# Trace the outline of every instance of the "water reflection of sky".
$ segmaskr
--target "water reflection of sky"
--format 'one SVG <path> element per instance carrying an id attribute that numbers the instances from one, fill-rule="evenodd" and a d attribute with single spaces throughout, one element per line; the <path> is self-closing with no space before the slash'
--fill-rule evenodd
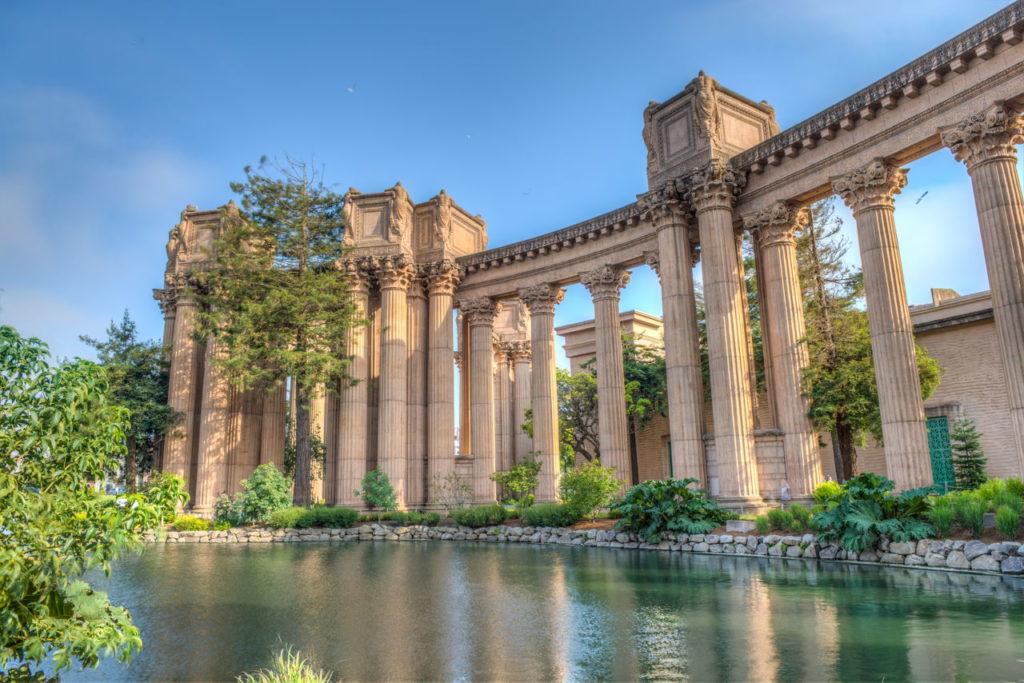
<path id="1" fill-rule="evenodd" d="M 346 545 L 154 546 L 142 557 L 126 559 L 106 586 L 115 601 L 130 607 L 143 633 L 145 648 L 128 669 L 108 661 L 98 671 L 74 672 L 68 680 L 222 680 L 266 665 L 282 643 L 291 644 L 346 680 L 863 680 L 1024 679 L 1024 621 L 1017 617 L 1024 602 L 1024 581 L 985 576 L 759 559 L 556 547 L 423 543 L 359 543 Z"/>

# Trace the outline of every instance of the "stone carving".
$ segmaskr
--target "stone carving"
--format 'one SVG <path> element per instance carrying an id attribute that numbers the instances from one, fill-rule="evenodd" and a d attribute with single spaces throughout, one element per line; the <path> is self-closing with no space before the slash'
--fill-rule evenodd
<path id="1" fill-rule="evenodd" d="M 415 274 L 415 270 L 405 255 L 391 255 L 374 258 L 376 275 L 381 289 L 398 289 L 407 290 Z"/>
<path id="2" fill-rule="evenodd" d="M 411 215 L 411 203 L 408 194 L 400 182 L 388 191 L 392 197 L 391 208 L 389 218 L 389 230 L 390 234 L 398 238 L 402 237 Z"/>
<path id="3" fill-rule="evenodd" d="M 705 71 L 700 71 L 694 82 L 696 86 L 696 107 L 697 119 L 702 131 L 707 137 L 712 148 L 718 147 L 721 139 L 720 131 L 721 121 L 717 100 L 715 93 L 716 83 L 714 79 L 706 75 Z"/>
<path id="4" fill-rule="evenodd" d="M 798 208 L 787 202 L 777 201 L 771 205 L 752 215 L 745 216 L 743 220 L 744 227 L 752 232 L 763 247 L 767 247 L 785 244 L 795 244 L 795 232 L 805 226 L 809 220 L 809 211 L 805 208 Z"/>
<path id="5" fill-rule="evenodd" d="M 500 309 L 500 303 L 489 297 L 476 297 L 474 298 L 461 299 L 458 303 L 461 314 L 465 316 L 470 326 L 483 325 L 491 326 Z"/>
<path id="6" fill-rule="evenodd" d="M 442 294 L 453 295 L 456 288 L 463 276 L 463 270 L 451 259 L 444 259 L 427 265 L 424 269 L 429 294 Z"/>
<path id="7" fill-rule="evenodd" d="M 907 169 L 898 167 L 882 159 L 876 159 L 863 167 L 832 179 L 833 188 L 855 214 L 863 209 L 874 206 L 894 207 L 893 197 L 900 192 L 907 182 L 906 177 Z"/>
<path id="8" fill-rule="evenodd" d="M 653 175 L 657 161 L 656 154 L 653 117 L 654 113 L 660 103 L 651 100 L 643 112 L 644 122 L 642 133 L 647 152 L 647 171 L 648 175 Z"/>
<path id="9" fill-rule="evenodd" d="M 519 290 L 518 298 L 526 305 L 531 315 L 546 314 L 553 314 L 555 307 L 564 298 L 565 290 L 555 285 L 547 284 L 540 284 Z"/>
<path id="10" fill-rule="evenodd" d="M 957 160 L 966 163 L 969 169 L 979 163 L 998 157 L 1009 157 L 1016 160 L 1016 145 L 1024 142 L 1024 115 L 1008 108 L 1000 101 L 979 113 L 971 116 L 956 126 L 940 131 L 943 144 L 950 148 Z"/>
<path id="11" fill-rule="evenodd" d="M 153 298 L 157 301 L 161 311 L 165 315 L 172 314 L 175 310 L 180 291 L 175 288 L 167 288 L 163 289 L 153 289 Z"/>
<path id="12" fill-rule="evenodd" d="M 581 274 L 580 281 L 588 290 L 595 301 L 603 299 L 618 298 L 620 290 L 627 285 L 630 279 L 630 272 L 617 266 L 608 264 Z"/>
<path id="13" fill-rule="evenodd" d="M 343 235 L 343 245 L 350 246 L 353 244 L 354 214 L 354 206 L 352 199 L 361 193 L 354 187 L 350 187 L 343 197 L 342 215 L 344 220 L 345 225 Z"/>
<path id="14" fill-rule="evenodd" d="M 668 181 L 658 188 L 647 193 L 637 196 L 639 205 L 644 212 L 643 218 L 651 222 L 657 231 L 670 226 L 683 224 L 687 223 L 687 208 L 684 195 L 679 191 L 675 181 Z"/>
<path id="15" fill-rule="evenodd" d="M 713 158 L 701 168 L 694 172 L 685 179 L 685 185 L 688 199 L 695 211 L 699 212 L 712 208 L 731 208 L 734 204 L 737 195 L 746 185 L 746 175 L 736 171 L 727 163 L 718 158 Z"/>
<path id="16" fill-rule="evenodd" d="M 532 356 L 531 345 L 530 341 L 521 340 L 515 341 L 503 342 L 507 345 L 509 358 L 514 362 L 530 361 Z"/>
<path id="17" fill-rule="evenodd" d="M 442 189 L 438 195 L 434 198 L 434 207 L 433 228 L 436 239 L 446 246 L 450 239 L 452 227 L 452 201 L 449 195 Z"/>
<path id="18" fill-rule="evenodd" d="M 185 247 L 183 236 L 179 225 L 175 225 L 169 232 L 167 244 L 166 243 L 167 266 L 168 270 L 173 269 L 177 262 L 178 255 Z"/>
<path id="19" fill-rule="evenodd" d="M 659 253 L 656 251 L 648 251 L 644 253 L 644 261 L 656 274 L 660 279 L 661 275 L 660 270 L 660 266 Z"/>

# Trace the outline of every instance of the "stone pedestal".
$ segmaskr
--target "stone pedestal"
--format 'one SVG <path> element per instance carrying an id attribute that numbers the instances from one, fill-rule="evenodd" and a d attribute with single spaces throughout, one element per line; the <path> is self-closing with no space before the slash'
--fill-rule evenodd
<path id="1" fill-rule="evenodd" d="M 452 261 L 443 261 L 431 266 L 428 277 L 429 312 L 428 317 L 428 422 L 426 426 L 428 442 L 428 483 L 433 485 L 454 473 L 454 434 L 455 430 L 452 297 L 459 278 L 459 270 Z M 437 492 L 434 487 L 428 491 L 430 503 L 437 503 Z"/>
<path id="2" fill-rule="evenodd" d="M 537 502 L 552 502 L 557 500 L 560 474 L 557 391 L 555 372 L 554 309 L 564 296 L 564 290 L 556 286 L 544 284 L 521 289 L 518 296 L 529 310 L 531 317 L 532 372 L 531 379 L 533 426 L 533 448 L 541 465 L 538 488 L 536 498 Z"/>
<path id="3" fill-rule="evenodd" d="M 767 332 L 765 357 L 770 358 L 771 386 L 779 427 L 784 432 L 783 443 L 786 467 L 786 477 L 793 498 L 808 498 L 823 478 L 816 438 L 808 416 L 809 404 L 802 391 L 802 374 L 809 361 L 805 340 L 806 334 L 797 260 L 795 231 L 805 226 L 809 216 L 805 209 L 796 209 L 786 203 L 778 202 L 772 206 L 745 220 L 745 226 L 752 231 L 759 245 L 762 292 L 764 328 Z"/>
<path id="4" fill-rule="evenodd" d="M 943 142 L 950 147 L 957 159 L 965 163 L 971 176 L 993 304 L 993 313 L 1008 392 L 1009 411 L 1015 432 L 1019 469 L 1024 472 L 1024 197 L 1017 168 L 1017 144 L 1024 142 L 1024 116 L 999 103 L 955 126 L 942 131 Z"/>
<path id="5" fill-rule="evenodd" d="M 736 193 L 743 186 L 743 179 L 719 160 L 714 160 L 687 179 L 688 198 L 696 213 L 700 236 L 709 352 L 715 446 L 719 477 L 719 498 L 730 505 L 760 504 L 757 467 L 754 453 L 752 404 L 749 379 L 750 375 L 746 328 L 746 302 L 736 252 L 735 229 L 732 209 Z"/>
<path id="6" fill-rule="evenodd" d="M 604 466 L 614 468 L 619 479 L 627 487 L 631 482 L 631 475 L 628 426 L 625 405 L 623 356 L 619 312 L 619 291 L 629 282 L 629 272 L 613 266 L 606 266 L 581 274 L 581 282 L 591 293 L 594 305 L 595 321 L 596 363 L 598 395 L 598 428 L 600 459 Z"/>
<path id="7" fill-rule="evenodd" d="M 866 299 L 888 474 L 900 490 L 933 484 L 921 391 L 912 330 L 894 220 L 894 197 L 906 183 L 906 171 L 879 159 L 858 170 L 833 179 L 833 187 L 852 211 L 856 222 L 865 284 Z"/>
<path id="8" fill-rule="evenodd" d="M 477 504 L 493 503 L 496 499 L 495 483 L 489 477 L 495 471 L 496 463 L 493 350 L 492 341 L 494 320 L 498 309 L 496 302 L 489 298 L 462 299 L 459 303 L 460 309 L 468 320 L 471 351 L 471 365 L 470 370 L 471 396 L 470 416 L 473 439 L 473 484 L 474 498 Z"/>

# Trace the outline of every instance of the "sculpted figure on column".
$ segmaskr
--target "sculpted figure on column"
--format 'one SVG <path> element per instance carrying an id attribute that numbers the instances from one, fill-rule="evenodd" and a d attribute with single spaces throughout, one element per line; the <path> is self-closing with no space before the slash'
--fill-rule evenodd
<path id="1" fill-rule="evenodd" d="M 598 430 L 601 464 L 614 468 L 619 479 L 628 485 L 632 480 L 629 451 L 628 426 L 625 407 L 624 373 L 619 308 L 619 291 L 629 283 L 630 272 L 614 265 L 605 265 L 580 275 L 580 280 L 592 295 L 595 315 L 596 362 L 598 394 Z"/>
<path id="2" fill-rule="evenodd" d="M 699 227 L 707 324 L 715 447 L 719 478 L 719 497 L 723 502 L 741 505 L 760 502 L 758 475 L 753 436 L 753 408 L 749 382 L 749 357 L 747 344 L 746 301 L 739 264 L 736 256 L 735 223 L 732 210 L 736 195 L 745 185 L 745 177 L 720 159 L 714 159 L 686 179 L 687 198 L 695 213 Z"/>
<path id="3" fill-rule="evenodd" d="M 893 213 L 895 196 L 906 184 L 906 171 L 882 159 L 876 159 L 865 166 L 832 180 L 833 188 L 850 208 L 856 220 L 863 272 L 888 475 L 901 490 L 932 484 L 930 459 L 915 349 Z"/>
<path id="4" fill-rule="evenodd" d="M 993 311 L 1001 355 L 1007 382 L 1010 414 L 1014 428 L 1020 469 L 1024 470 L 1024 197 L 1017 168 L 1017 145 L 1024 142 L 1024 116 L 1000 102 L 969 118 L 958 125 L 941 131 L 942 140 L 952 151 L 957 159 L 965 163 L 971 176 L 988 275 L 993 301 Z"/>
<path id="5" fill-rule="evenodd" d="M 564 290 L 554 285 L 542 284 L 519 290 L 519 298 L 527 307 L 531 316 L 531 346 L 533 359 L 531 377 L 533 428 L 533 447 L 541 464 L 537 497 L 538 502 L 554 502 L 557 498 L 560 471 L 557 390 L 555 375 L 554 321 L 554 309 L 564 296 Z"/>
<path id="6" fill-rule="evenodd" d="M 454 400 L 455 396 L 453 362 L 458 359 L 454 355 L 452 298 L 462 272 L 453 260 L 446 259 L 428 265 L 426 274 L 428 297 L 428 368 L 427 481 L 432 482 L 454 473 L 454 439 L 455 423 Z M 437 503 L 437 490 L 433 487 L 428 491 L 430 503 Z"/>
<path id="7" fill-rule="evenodd" d="M 494 357 L 492 341 L 494 320 L 499 310 L 499 304 L 489 297 L 481 297 L 460 300 L 459 309 L 466 316 L 470 331 L 470 369 L 471 397 L 470 416 L 473 450 L 473 480 L 474 497 L 477 503 L 487 503 L 496 501 L 495 483 L 489 477 L 496 470 L 496 445 L 494 391 Z"/>
<path id="8" fill-rule="evenodd" d="M 773 376 L 770 385 L 775 394 L 779 426 L 783 430 L 786 477 L 794 498 L 809 498 L 815 488 L 823 479 L 815 434 L 808 416 L 808 402 L 802 391 L 802 373 L 808 362 L 805 326 L 797 260 L 795 232 L 805 226 L 809 219 L 809 211 L 780 201 L 744 219 L 744 226 L 753 233 L 759 244 L 765 318 L 767 322 L 766 352 L 771 361 L 769 365 Z"/>
<path id="9" fill-rule="evenodd" d="M 696 252 L 692 245 L 696 234 L 688 208 L 673 181 L 656 190 L 638 198 L 646 210 L 644 218 L 653 224 L 658 236 L 658 252 L 648 252 L 645 259 L 659 277 L 663 304 L 664 328 L 670 443 L 673 473 L 679 478 L 695 478 L 706 486 L 706 475 L 703 434 L 704 394 L 693 277 Z"/>

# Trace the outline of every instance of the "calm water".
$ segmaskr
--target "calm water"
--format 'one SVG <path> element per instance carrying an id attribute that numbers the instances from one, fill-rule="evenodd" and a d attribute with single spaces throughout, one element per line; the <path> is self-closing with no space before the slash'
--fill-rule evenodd
<path id="1" fill-rule="evenodd" d="M 128 669 L 109 661 L 98 670 L 69 674 L 70 680 L 221 680 L 265 666 L 282 643 L 292 644 L 346 680 L 814 680 L 1018 680 L 1024 678 L 1024 582 L 991 577 L 879 568 L 598 549 L 441 543 L 354 543 L 331 545 L 159 545 L 121 563 L 114 579 L 104 585 L 115 602 L 131 608 L 146 645 Z"/>

